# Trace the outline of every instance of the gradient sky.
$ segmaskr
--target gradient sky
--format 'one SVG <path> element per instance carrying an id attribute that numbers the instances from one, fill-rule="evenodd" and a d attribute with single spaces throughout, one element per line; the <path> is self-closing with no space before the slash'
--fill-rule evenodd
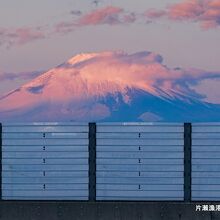
<path id="1" fill-rule="evenodd" d="M 6 73 L 14 73 L 46 70 L 59 64 L 65 61 L 76 54 L 83 52 L 90 52 L 108 50 L 123 50 L 130 53 L 144 50 L 153 51 L 160 54 L 164 57 L 164 63 L 171 67 L 196 68 L 204 69 L 210 71 L 220 71 L 220 27 L 220 15 L 215 16 L 216 25 L 209 24 L 209 28 L 202 28 L 204 20 L 186 17 L 170 17 L 169 5 L 170 6 L 180 3 L 188 2 L 186 0 L 100 0 L 97 5 L 93 0 L 46 0 L 42 1 L 28 0 L 1 0 L 0 5 L 0 76 Z M 79 20 L 94 11 L 105 9 L 108 5 L 117 8 L 121 8 L 124 10 L 121 16 L 130 16 L 135 14 L 136 21 L 123 22 L 118 23 L 111 20 L 102 23 L 90 24 L 86 23 L 85 18 L 80 24 Z M 15 79 L 12 81 L 4 81 L 0 82 L 0 93 L 3 93 L 28 80 L 28 79 Z M 148 16 L 146 12 L 152 9 L 157 10 L 167 10 L 165 16 Z M 71 31 L 58 31 L 57 27 L 61 24 L 69 24 L 79 22 L 72 27 Z M 215 7 L 219 7 L 217 0 Z M 118 13 L 111 10 L 114 15 Z"/>

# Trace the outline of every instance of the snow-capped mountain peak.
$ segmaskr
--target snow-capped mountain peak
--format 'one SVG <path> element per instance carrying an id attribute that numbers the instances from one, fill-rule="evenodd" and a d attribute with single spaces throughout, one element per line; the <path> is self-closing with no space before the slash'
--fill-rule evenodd
<path id="1" fill-rule="evenodd" d="M 6 96 L 0 98 L 0 120 L 13 121 L 58 121 L 90 121 L 99 120 L 114 121 L 128 120 L 126 121 L 143 120 L 146 116 L 154 115 L 153 119 L 168 120 L 172 114 L 175 120 L 182 120 L 186 118 L 194 116 L 199 117 L 199 114 L 208 109 L 215 112 L 217 107 L 219 113 L 218 105 L 210 109 L 209 104 L 203 102 L 199 94 L 195 93 L 183 80 L 187 71 L 180 69 L 171 69 L 164 65 L 162 57 L 160 55 L 146 51 L 129 55 L 121 51 L 117 52 L 87 53 L 77 55 L 70 59 L 66 62 L 50 70 Z"/>

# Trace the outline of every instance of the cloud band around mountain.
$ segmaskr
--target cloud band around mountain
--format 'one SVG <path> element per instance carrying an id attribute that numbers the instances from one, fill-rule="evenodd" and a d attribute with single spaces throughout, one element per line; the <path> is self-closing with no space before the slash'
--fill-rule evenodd
<path id="1" fill-rule="evenodd" d="M 214 80 L 220 77 L 220 73 L 210 72 L 194 69 L 173 68 L 166 66 L 163 62 L 163 58 L 158 54 L 146 51 L 130 54 L 123 52 L 105 52 L 80 54 L 72 58 L 66 62 L 48 71 L 22 86 L 6 95 L 0 97 L 0 118 L 5 120 L 16 121 L 30 121 L 34 120 L 39 121 L 54 121 L 58 119 L 62 121 L 72 120 L 76 121 L 105 120 L 125 120 L 122 116 L 127 114 L 127 120 L 156 120 L 169 120 L 173 119 L 181 121 L 196 120 L 204 120 L 204 114 L 207 114 L 206 120 L 219 120 L 219 113 L 220 105 L 216 105 L 208 103 L 207 97 L 209 93 L 204 94 L 195 90 L 194 87 L 206 79 L 210 79 Z"/>
<path id="2" fill-rule="evenodd" d="M 35 91 L 36 88 L 41 88 L 43 85 L 44 91 L 47 91 L 47 82 L 44 82 L 44 79 L 56 78 L 62 77 L 58 81 L 51 81 L 49 88 L 53 90 L 53 84 L 56 82 L 54 89 L 60 88 L 59 96 L 61 101 L 65 97 L 73 97 L 74 94 L 78 93 L 78 85 L 76 85 L 72 82 L 76 81 L 83 82 L 82 85 L 85 83 L 89 85 L 97 85 L 90 91 L 83 91 L 88 88 L 82 86 L 80 94 L 99 94 L 105 92 L 111 92 L 105 86 L 113 84 L 112 90 L 126 87 L 133 87 L 156 95 L 162 92 L 164 96 L 172 97 L 173 94 L 178 94 L 181 96 L 186 96 L 193 97 L 197 99 L 201 99 L 205 98 L 204 94 L 196 92 L 193 88 L 201 82 L 208 79 L 214 80 L 220 77 L 220 72 L 211 72 L 203 70 L 194 69 L 172 68 L 169 67 L 163 63 L 163 57 L 158 54 L 146 51 L 131 54 L 127 54 L 123 52 L 109 52 L 79 55 L 74 57 L 67 62 L 48 72 L 42 75 L 43 82 L 40 76 L 32 82 L 27 84 L 28 91 Z M 25 78 L 34 78 L 39 75 L 39 72 L 32 72 L 34 73 L 20 74 L 10 74 L 0 75 L 0 80 L 11 80 Z M 65 90 L 69 83 L 70 83 L 69 87 L 74 90 L 72 94 L 67 95 Z M 64 88 L 61 83 L 66 83 Z M 52 90 L 50 94 L 54 94 Z M 104 84 L 104 87 L 99 87 Z"/>

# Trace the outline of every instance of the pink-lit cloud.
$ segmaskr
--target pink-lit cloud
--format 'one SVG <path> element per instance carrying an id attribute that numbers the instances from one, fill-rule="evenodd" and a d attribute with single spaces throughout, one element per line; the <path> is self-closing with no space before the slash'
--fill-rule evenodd
<path id="1" fill-rule="evenodd" d="M 101 25 L 105 24 L 110 25 L 117 25 L 122 24 L 120 25 L 133 23 L 137 20 L 137 16 L 135 12 L 128 12 L 124 9 L 119 7 L 111 6 L 106 6 L 108 7 L 101 8 L 88 13 L 81 16 L 77 22 L 77 25 L 80 26 L 97 25 Z"/>
<path id="2" fill-rule="evenodd" d="M 130 12 L 132 13 L 129 13 L 123 16 L 123 20 L 122 18 L 123 23 L 133 23 L 137 20 L 137 16 L 134 12 Z"/>
<path id="3" fill-rule="evenodd" d="M 137 17 L 136 13 L 132 12 L 128 12 L 123 9 L 123 8 L 112 6 L 108 6 L 106 7 L 101 8 L 85 13 L 80 12 L 82 11 L 71 11 L 71 14 L 77 15 L 79 17 L 76 19 L 74 19 L 70 21 L 64 21 L 59 23 L 55 25 L 55 33 L 68 33 L 73 31 L 81 27 L 87 26 L 108 25 L 121 25 L 134 23 L 137 19 Z"/>
<path id="4" fill-rule="evenodd" d="M 166 9 L 162 10 L 153 9 L 147 10 L 145 14 L 148 18 L 153 19 L 164 17 L 174 21 L 187 21 L 198 22 L 203 29 L 207 29 L 220 27 L 220 1 L 218 0 L 183 0 L 183 2 L 170 5 Z"/>
<path id="5" fill-rule="evenodd" d="M 43 39 L 46 37 L 45 33 L 40 29 L 42 28 L 32 28 L 23 27 L 19 28 L 0 28 L 0 45 L 5 45 L 8 47 L 15 45 L 23 45 L 36 40 Z"/>
<path id="6" fill-rule="evenodd" d="M 34 27 L 28 27 L 6 28 L 0 28 L 0 45 L 5 45 L 8 47 L 22 45 L 42 39 L 50 37 L 57 34 L 65 34 L 73 31 L 78 28 L 86 26 L 105 25 L 120 25 L 134 23 L 137 18 L 136 14 L 133 12 L 128 12 L 121 8 L 112 6 L 108 6 L 84 13 L 79 10 L 73 10 L 69 13 L 75 16 L 71 20 L 58 22 L 57 24 L 51 26 L 47 25 L 47 31 L 44 26 Z"/>
<path id="7" fill-rule="evenodd" d="M 73 19 L 73 20 L 61 22 L 55 25 L 55 33 L 66 33 L 71 32 L 75 30 L 80 27 L 88 26 L 107 25 L 120 25 L 136 23 L 138 20 L 144 23 L 143 16 L 149 18 L 147 19 L 154 20 L 160 18 L 166 18 L 173 21 L 185 21 L 196 22 L 200 24 L 203 29 L 208 29 L 215 28 L 220 26 L 220 6 L 219 0 L 183 0 L 179 3 L 168 5 L 166 9 L 149 9 L 144 13 L 137 13 L 133 11 L 127 11 L 123 8 L 114 6 L 109 6 L 100 8 L 84 13 L 81 11 L 72 11 L 70 12 L 78 17 Z M 148 20 L 148 23 L 152 22 Z"/>
<path id="8" fill-rule="evenodd" d="M 95 10 L 89 13 L 84 15 L 79 19 L 78 24 L 81 26 L 89 25 L 108 24 L 112 25 L 117 24 L 118 24 L 121 22 L 119 17 L 123 12 L 124 11 L 123 9 L 118 7 L 109 6 L 107 7 Z"/>
<path id="9" fill-rule="evenodd" d="M 145 14 L 148 18 L 158 18 L 162 17 L 166 15 L 166 11 L 162 10 L 153 9 L 149 9 Z"/>
<path id="10" fill-rule="evenodd" d="M 91 11 L 85 12 L 78 10 L 74 10 L 70 11 L 71 17 L 69 20 L 57 22 L 57 23 L 52 25 L 48 25 L 46 30 L 44 26 L 36 27 L 28 27 L 6 28 L 0 28 L 0 46 L 5 45 L 8 47 L 22 45 L 42 39 L 50 37 L 57 34 L 65 34 L 86 26 L 111 25 L 123 25 L 137 23 L 138 20 L 144 23 L 143 15 L 148 19 L 148 24 L 153 20 L 160 18 L 166 18 L 173 21 L 187 21 L 196 22 L 200 24 L 203 29 L 208 29 L 220 27 L 220 0 L 182 0 L 182 2 L 170 5 L 164 9 L 149 9 L 144 13 L 137 13 L 133 11 L 127 11 L 123 8 L 114 6 L 108 6 L 99 8 Z"/>

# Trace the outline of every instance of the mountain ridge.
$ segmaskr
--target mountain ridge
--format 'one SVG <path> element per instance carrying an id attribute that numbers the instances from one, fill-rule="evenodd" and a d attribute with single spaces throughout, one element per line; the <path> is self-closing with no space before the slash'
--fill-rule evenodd
<path id="1" fill-rule="evenodd" d="M 66 62 L 46 72 L 29 82 L 19 88 L 0 98 L 0 120 L 5 121 L 111 121 L 185 121 L 189 120 L 194 121 L 220 121 L 220 105 L 207 103 L 202 100 L 202 95 L 195 92 L 184 80 L 190 74 L 185 70 L 178 68 L 172 69 L 163 64 L 163 59 L 160 55 L 147 51 L 132 54 L 116 51 L 118 52 L 87 53 L 80 54 L 71 58 Z M 192 79 L 204 74 L 197 71 L 192 77 Z"/>

